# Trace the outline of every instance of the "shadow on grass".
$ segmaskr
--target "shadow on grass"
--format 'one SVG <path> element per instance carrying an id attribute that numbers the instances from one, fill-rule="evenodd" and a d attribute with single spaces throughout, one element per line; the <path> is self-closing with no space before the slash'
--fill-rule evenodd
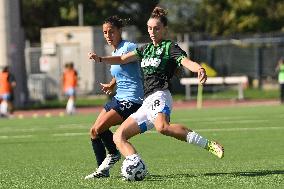
<path id="1" fill-rule="evenodd" d="M 277 174 L 281 175 L 284 174 L 284 170 L 260 170 L 258 171 L 249 171 L 239 172 L 223 173 L 207 173 L 203 175 L 206 176 L 221 176 L 226 175 L 238 177 L 240 176 L 253 177 L 263 176 L 272 175 L 279 175 Z"/>
<path id="2" fill-rule="evenodd" d="M 163 181 L 171 179 L 183 179 L 197 177 L 200 175 L 188 174 L 175 174 L 165 175 L 167 174 L 163 175 L 151 175 L 151 174 L 147 176 L 144 181 Z"/>
<path id="3" fill-rule="evenodd" d="M 183 174 L 157 175 L 151 175 L 151 174 L 146 177 L 145 181 L 164 181 L 170 179 L 182 179 L 198 177 L 202 177 L 207 176 L 211 177 L 222 176 L 243 177 L 256 177 L 272 175 L 282 175 L 284 174 L 284 170 L 261 170 L 257 171 L 250 171 L 238 172 L 220 173 L 214 173 L 196 174 Z"/>

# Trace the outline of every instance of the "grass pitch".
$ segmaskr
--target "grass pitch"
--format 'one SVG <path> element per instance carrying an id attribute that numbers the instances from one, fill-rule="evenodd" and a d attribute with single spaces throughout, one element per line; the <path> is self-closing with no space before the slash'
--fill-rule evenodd
<path id="1" fill-rule="evenodd" d="M 0 120 L 0 188 L 96 188 L 100 189 L 121 188 L 137 188 L 141 189 L 160 188 L 263 188 L 284 188 L 284 106 L 263 106 L 258 107 L 245 107 L 192 110 L 175 110 L 172 116 L 172 122 L 182 123 L 210 139 L 215 139 L 225 146 L 225 157 L 221 160 L 213 156 L 203 149 L 161 135 L 153 131 L 135 137 L 131 140 L 146 163 L 150 173 L 143 182 L 126 182 L 121 180 L 120 173 L 121 160 L 111 171 L 111 177 L 107 179 L 95 180 L 84 180 L 83 177 L 95 170 L 96 166 L 92 152 L 88 132 L 89 128 L 95 119 L 97 115 L 82 115 L 67 117 L 35 118 Z"/>

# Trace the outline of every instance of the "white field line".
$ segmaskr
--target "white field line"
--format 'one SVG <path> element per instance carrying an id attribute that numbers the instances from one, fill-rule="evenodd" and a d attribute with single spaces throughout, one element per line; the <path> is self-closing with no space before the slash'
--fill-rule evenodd
<path id="1" fill-rule="evenodd" d="M 201 129 L 197 129 L 194 131 L 203 132 L 229 132 L 236 131 L 234 132 L 241 131 L 255 131 L 274 130 L 283 130 L 284 128 L 284 127 L 257 127 L 255 128 L 223 128 Z M 88 136 L 88 133 L 86 132 L 83 132 L 79 133 L 59 133 L 51 134 L 51 136 L 56 137 L 61 137 L 80 136 Z M 19 138 L 30 138 L 37 135 L 22 135 L 10 136 L 6 136 L 0 135 L 0 139 L 4 139 Z M 150 130 L 152 131 L 150 131 L 145 132 L 151 134 L 155 134 L 158 132 L 154 130 Z"/>
<path id="2" fill-rule="evenodd" d="M 259 120 L 220 120 L 222 121 L 218 120 L 214 120 L 210 121 L 206 120 L 204 121 L 200 120 L 196 121 L 192 121 L 192 123 L 196 122 L 209 123 L 214 123 L 212 122 L 219 124 L 234 124 L 239 123 L 237 124 L 244 123 L 257 123 L 270 122 L 270 120 L 264 119 L 266 120 L 261 120 L 257 119 Z M 190 121 L 190 119 L 179 119 L 179 122 L 183 122 Z"/>
<path id="3" fill-rule="evenodd" d="M 0 139 L 7 139 L 18 138 L 16 139 L 25 138 L 30 138 L 34 136 L 32 135 L 20 135 L 10 136 L 6 136 L 2 135 L 4 136 L 0 136 Z"/>
<path id="4" fill-rule="evenodd" d="M 210 132 L 214 131 L 215 132 L 220 132 L 218 131 L 222 132 L 225 131 L 223 132 L 232 131 L 255 131 L 270 130 L 280 130 L 284 129 L 284 127 L 257 127 L 253 128 L 224 128 L 220 129 L 222 128 L 218 129 L 219 128 L 213 129 L 198 129 L 195 131 L 206 132 Z"/>
<path id="5" fill-rule="evenodd" d="M 58 137 L 64 136 L 62 137 L 67 136 L 77 136 L 86 135 L 87 137 L 88 133 L 84 132 L 85 133 L 64 133 L 50 134 L 53 136 L 57 137 L 60 136 Z"/>
<path id="6" fill-rule="evenodd" d="M 62 124 L 55 127 L 44 127 L 24 128 L 14 128 L 12 127 L 0 128 L 0 133 L 7 132 L 34 132 L 41 131 L 41 132 L 45 131 L 49 131 L 53 129 L 59 130 L 70 129 L 74 130 L 79 129 L 84 129 L 89 130 L 89 129 L 91 126 L 91 124 L 79 123 L 81 124 Z M 258 123 L 269 122 L 269 120 L 265 119 L 254 119 L 248 120 L 240 119 L 232 120 L 231 116 L 230 118 L 226 119 L 227 118 L 222 118 L 222 120 L 219 119 L 217 120 L 213 118 L 211 120 L 207 118 L 204 121 L 200 120 L 196 120 L 188 118 L 178 119 L 178 121 L 183 123 L 189 121 L 195 124 L 196 122 L 203 123 L 209 123 L 211 124 L 216 122 L 218 125 L 227 124 L 234 124 L 239 123 L 237 124 L 244 123 Z M 175 123 L 174 119 L 171 123 Z"/>
<path id="7" fill-rule="evenodd" d="M 11 127 L 4 128 L 0 128 L 0 133 L 3 132 L 30 132 L 45 131 L 49 131 L 53 129 L 61 130 L 68 129 L 82 129 L 86 128 L 87 130 L 92 126 L 85 124 L 66 124 L 64 125 L 60 125 L 57 127 L 44 127 L 28 128 L 19 128 L 19 129 Z"/>

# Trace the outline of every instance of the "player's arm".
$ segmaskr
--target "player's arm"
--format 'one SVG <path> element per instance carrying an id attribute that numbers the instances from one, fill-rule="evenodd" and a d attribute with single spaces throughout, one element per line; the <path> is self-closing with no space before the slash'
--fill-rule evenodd
<path id="1" fill-rule="evenodd" d="M 111 81 L 107 84 L 100 83 L 100 84 L 102 87 L 102 89 L 101 90 L 105 93 L 109 95 L 110 94 L 112 94 L 116 85 L 116 79 L 113 77 Z"/>
<path id="2" fill-rule="evenodd" d="M 191 60 L 186 57 L 185 57 L 181 60 L 181 64 L 188 69 L 193 72 L 197 72 L 198 74 L 198 78 L 201 84 L 204 84 L 206 82 L 207 78 L 206 72 L 204 68 L 197 63 Z"/>
<path id="3" fill-rule="evenodd" d="M 135 61 L 137 58 L 136 59 L 136 55 L 133 50 L 132 52 L 130 52 L 121 56 L 108 56 L 102 57 L 98 56 L 95 52 L 91 53 L 88 53 L 89 59 L 92 59 L 96 61 L 97 62 L 103 62 L 109 64 L 124 64 Z"/>
<path id="4" fill-rule="evenodd" d="M 12 88 L 15 88 L 16 86 L 16 82 L 15 78 L 13 74 L 9 74 L 9 75 L 8 79 L 10 83 Z"/>
<path id="5" fill-rule="evenodd" d="M 193 72 L 197 72 L 198 74 L 198 78 L 200 83 L 203 84 L 206 82 L 207 78 L 206 72 L 204 68 L 197 63 L 193 61 L 188 58 L 187 59 L 187 54 L 177 45 L 179 44 L 172 44 L 170 48 L 170 56 L 175 60 L 177 64 L 181 64 L 182 65 L 189 70 Z"/>

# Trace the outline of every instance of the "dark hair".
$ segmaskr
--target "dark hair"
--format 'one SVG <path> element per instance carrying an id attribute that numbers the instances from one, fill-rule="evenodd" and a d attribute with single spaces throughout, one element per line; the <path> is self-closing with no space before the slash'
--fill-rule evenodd
<path id="1" fill-rule="evenodd" d="M 166 25 L 167 27 L 168 21 L 167 16 L 166 18 L 167 13 L 163 8 L 159 7 L 155 7 L 151 14 L 150 18 L 152 18 L 159 19 L 165 27 Z"/>
<path id="2" fill-rule="evenodd" d="M 3 72 L 8 72 L 9 70 L 9 66 L 4 66 L 2 69 Z"/>
<path id="3" fill-rule="evenodd" d="M 105 18 L 104 24 L 107 24 L 108 23 L 112 25 L 113 26 L 117 27 L 119 29 L 123 28 L 128 23 L 130 19 L 122 19 L 120 18 L 116 15 L 109 17 L 106 19 Z"/>
<path id="4" fill-rule="evenodd" d="M 72 62 L 66 62 L 64 67 L 67 68 L 73 68 L 74 67 L 74 63 Z"/>

